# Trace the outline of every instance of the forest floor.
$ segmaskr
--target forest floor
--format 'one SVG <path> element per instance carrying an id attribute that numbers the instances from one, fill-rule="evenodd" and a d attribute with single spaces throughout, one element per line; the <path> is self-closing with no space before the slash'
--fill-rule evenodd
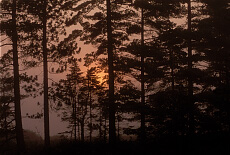
<path id="1" fill-rule="evenodd" d="M 147 141 L 143 146 L 139 142 L 121 141 L 116 144 L 112 146 L 106 143 L 100 142 L 88 143 L 90 142 L 80 143 L 78 142 L 76 143 L 66 139 L 51 145 L 50 149 L 43 149 L 43 145 L 39 144 L 34 144 L 27 148 L 27 152 L 22 154 L 29 155 L 53 155 L 51 154 L 58 155 L 74 155 L 72 154 L 81 155 L 165 155 L 163 154 L 170 155 L 215 155 L 230 155 L 230 138 L 229 134 L 221 135 L 212 135 L 200 136 L 186 137 L 188 136 L 180 137 L 169 137 L 167 136 L 156 139 L 151 139 L 151 141 Z M 0 149 L 0 155 L 6 155 L 17 154 L 16 149 L 16 145 L 11 144 L 6 147 Z"/>

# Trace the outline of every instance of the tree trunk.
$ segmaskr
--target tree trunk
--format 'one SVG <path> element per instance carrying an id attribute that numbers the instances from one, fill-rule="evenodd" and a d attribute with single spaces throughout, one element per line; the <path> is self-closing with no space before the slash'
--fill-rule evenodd
<path id="1" fill-rule="evenodd" d="M 84 113 L 86 109 L 87 111 L 87 105 L 86 103 L 85 108 L 84 110 L 84 105 L 83 104 L 81 105 L 82 117 L 80 122 L 81 124 L 81 141 L 84 142 L 84 124 L 85 126 L 84 122 L 85 118 L 85 114 Z M 87 100 L 88 100 L 88 99 L 87 98 Z"/>
<path id="2" fill-rule="evenodd" d="M 176 132 L 177 123 L 176 125 L 177 119 L 177 115 L 176 111 L 177 107 L 175 93 L 175 84 L 174 69 L 174 54 L 173 49 L 170 53 L 170 61 L 171 65 L 170 63 L 171 73 L 171 96 L 172 108 L 171 106 L 173 113 L 171 113 L 172 118 L 171 129 L 171 133 L 173 136 L 176 135 L 177 130 Z"/>
<path id="3" fill-rule="evenodd" d="M 145 133 L 145 92 L 144 85 L 145 87 L 144 71 L 144 17 L 143 13 L 144 11 L 142 7 L 141 12 L 141 50 L 142 48 L 141 53 L 141 143 L 144 143 L 145 141 L 146 136 Z"/>
<path id="4" fill-rule="evenodd" d="M 104 141 L 106 144 L 107 138 L 106 136 L 108 135 L 106 135 L 107 133 L 106 129 L 107 130 L 106 116 L 106 115 L 105 113 L 104 126 Z"/>
<path id="5" fill-rule="evenodd" d="M 80 118 L 79 117 L 79 113 L 77 116 L 78 123 L 77 121 L 78 129 L 78 133 L 79 141 L 81 139 L 80 136 L 80 121 L 79 123 Z M 78 111 L 80 111 L 80 110 L 79 99 L 79 94 L 78 97 L 77 101 L 78 105 L 78 108 L 76 109 L 79 109 Z"/>
<path id="6" fill-rule="evenodd" d="M 174 54 L 173 49 L 170 53 L 171 68 L 171 85 L 173 96 L 174 94 L 175 88 L 175 84 L 174 71 Z"/>
<path id="7" fill-rule="evenodd" d="M 226 76 L 226 88 L 227 86 L 226 90 L 227 88 L 226 92 L 226 96 L 227 104 L 230 105 L 230 89 L 229 74 L 228 68 L 229 67 L 225 66 L 226 68 L 225 72 Z M 227 121 L 229 122 L 228 125 L 228 129 L 230 132 L 230 110 L 228 107 L 227 109 L 227 114 L 228 118 Z M 225 62 L 226 64 L 228 63 L 226 62 Z"/>
<path id="8" fill-rule="evenodd" d="M 90 101 L 89 105 L 90 103 L 90 143 L 92 140 L 92 104 L 91 95 L 91 91 L 90 89 L 90 94 L 89 99 L 90 97 L 89 103 Z"/>
<path id="9" fill-rule="evenodd" d="M 4 128 L 5 132 L 5 141 L 9 140 L 8 139 L 8 127 L 7 116 L 7 112 L 5 107 L 4 109 L 4 115 L 5 113 L 4 118 L 4 126 L 5 130 Z M 5 106 L 5 104 L 3 105 Z"/>
<path id="10" fill-rule="evenodd" d="M 5 139 L 6 143 L 8 139 L 8 129 L 7 114 L 7 108 L 9 105 L 8 106 L 5 102 L 2 107 L 3 108 L 4 120 L 4 125 Z M 2 96 L 5 96 L 5 86 L 3 82 L 2 84 L 2 89 L 3 87 L 2 91 L 3 89 L 2 93 Z"/>
<path id="11" fill-rule="evenodd" d="M 110 0 L 107 0 L 107 30 L 108 52 L 108 61 L 109 79 L 109 143 L 111 144 L 115 144 L 116 140 L 115 117 L 115 111 L 114 94 L 114 79 L 113 62 L 113 54 L 112 39 L 112 35 L 111 18 L 111 7 Z"/>
<path id="12" fill-rule="evenodd" d="M 191 0 L 188 0 L 188 30 L 189 34 L 188 39 L 188 74 L 189 72 L 188 77 L 188 96 L 189 112 L 189 135 L 193 135 L 194 133 L 194 109 L 193 92 L 193 88 L 192 71 L 192 53 L 191 36 L 192 31 L 191 28 Z"/>
<path id="13" fill-rule="evenodd" d="M 47 0 L 44 0 L 43 3 L 44 3 L 43 10 L 43 43 L 43 60 L 44 82 L 43 80 L 44 84 L 44 132 L 45 138 L 44 136 L 45 142 L 45 147 L 49 147 L 50 145 L 49 121 L 49 111 L 48 94 L 48 70 L 47 53 L 47 36 L 46 38 L 47 30 L 47 10 L 46 12 L 47 4 Z"/>
<path id="14" fill-rule="evenodd" d="M 119 120 L 120 116 L 119 118 L 119 113 L 117 113 L 117 139 L 119 143 L 120 139 L 120 127 L 119 124 L 120 126 L 119 122 L 120 124 Z"/>
<path id="15" fill-rule="evenodd" d="M 88 75 L 88 89 L 89 103 L 89 108 L 90 116 L 89 129 L 89 133 L 90 143 L 92 140 L 92 108 L 91 93 L 91 82 L 90 75 Z"/>
<path id="16" fill-rule="evenodd" d="M 19 72 L 19 68 L 18 57 L 17 44 L 18 38 L 16 22 L 16 0 L 13 0 L 12 13 L 12 22 L 13 26 L 12 33 L 13 51 L 13 63 L 14 81 L 14 97 L 15 107 L 15 111 L 16 135 L 16 139 L 17 143 L 18 151 L 21 152 L 25 151 L 25 145 L 23 132 L 22 123 L 20 99 L 20 91 Z"/>
<path id="17" fill-rule="evenodd" d="M 84 120 L 82 120 L 81 123 L 81 141 L 84 142 Z"/>
<path id="18" fill-rule="evenodd" d="M 99 137 L 101 141 L 102 139 L 102 109 L 100 107 L 100 112 L 99 125 Z"/>
<path id="19" fill-rule="evenodd" d="M 74 117 L 73 115 L 74 119 L 74 140 L 76 143 L 77 139 L 77 131 L 76 130 L 77 126 L 77 122 L 75 121 L 77 121 L 76 116 L 76 99 L 77 98 L 73 97 L 74 101 L 73 100 L 74 104 L 73 106 L 74 110 L 73 108 L 73 113 Z"/>

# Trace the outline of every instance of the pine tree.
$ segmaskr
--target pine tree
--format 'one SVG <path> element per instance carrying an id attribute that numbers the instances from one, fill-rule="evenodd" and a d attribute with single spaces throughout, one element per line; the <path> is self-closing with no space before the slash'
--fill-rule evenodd
<path id="1" fill-rule="evenodd" d="M 20 99 L 21 101 L 20 93 L 19 74 L 18 54 L 18 49 L 17 51 L 18 45 L 17 43 L 18 41 L 17 26 L 16 21 L 17 11 L 16 6 L 17 8 L 16 0 L 13 0 L 12 7 L 12 33 L 13 51 L 13 60 L 14 78 L 14 91 L 15 113 L 16 131 L 16 137 L 18 149 L 19 152 L 21 152 L 25 151 L 25 145 L 23 131 L 22 125 L 21 110 L 21 106 Z"/>
<path id="2" fill-rule="evenodd" d="M 114 88 L 114 81 L 117 77 L 116 76 L 121 66 L 120 62 L 122 62 L 119 55 L 120 51 L 119 49 L 122 47 L 123 41 L 128 40 L 126 30 L 126 26 L 129 22 L 127 19 L 133 15 L 133 11 L 128 9 L 124 9 L 120 6 L 127 5 L 125 1 L 120 2 L 114 1 L 115 2 L 106 1 L 106 6 L 103 1 L 88 1 L 83 3 L 77 7 L 72 9 L 74 11 L 78 11 L 74 17 L 68 21 L 69 25 L 73 24 L 80 23 L 83 28 L 85 33 L 82 35 L 81 39 L 87 44 L 97 45 L 98 47 L 97 51 L 92 54 L 105 70 L 108 70 L 109 76 L 110 98 L 111 106 L 110 111 L 111 109 L 110 116 L 110 142 L 114 143 L 116 138 L 115 125 L 115 116 L 114 93 L 115 89 Z M 109 55 L 109 59 L 105 59 L 102 55 Z M 98 11 L 93 13 L 93 15 L 90 14 L 93 9 L 98 10 Z M 107 10 L 106 15 L 103 11 L 103 9 Z M 79 9 L 83 7 L 87 8 L 82 10 Z M 115 75 L 115 69 L 117 73 Z"/>
<path id="3" fill-rule="evenodd" d="M 32 34 L 34 38 L 38 37 L 40 42 L 34 41 L 36 46 L 37 45 L 36 50 L 31 53 L 33 57 L 43 61 L 44 81 L 43 80 L 44 86 L 44 123 L 45 143 L 45 147 L 49 147 L 50 143 L 49 128 L 49 102 L 48 97 L 49 99 L 48 90 L 49 86 L 48 81 L 48 66 L 49 66 L 48 62 L 50 61 L 54 62 L 58 62 L 61 67 L 59 71 L 63 72 L 63 66 L 66 66 L 66 61 L 62 61 L 63 57 L 67 57 L 72 55 L 72 53 L 79 53 L 79 51 L 75 39 L 80 35 L 80 31 L 74 31 L 62 41 L 60 41 L 60 35 L 66 35 L 65 24 L 65 20 L 68 15 L 67 15 L 69 4 L 69 0 L 62 1 L 56 0 L 57 1 L 39 0 L 32 0 L 34 1 L 25 2 L 29 4 L 27 8 L 28 14 L 34 17 L 34 22 L 41 26 L 37 28 L 38 34 L 43 34 L 41 35 Z M 42 53 L 38 50 L 42 47 Z M 42 46 L 40 46 L 42 42 Z"/>
<path id="4" fill-rule="evenodd" d="M 138 0 L 134 2 L 134 7 L 139 13 L 139 21 L 133 25 L 127 28 L 127 32 L 131 35 L 136 34 L 140 35 L 139 39 L 134 39 L 129 44 L 126 51 L 133 55 L 135 57 L 130 60 L 133 64 L 129 66 L 136 71 L 136 72 L 133 72 L 133 77 L 141 83 L 141 103 L 142 107 L 141 114 L 141 129 L 140 133 L 142 141 L 146 141 L 144 139 L 146 133 L 145 125 L 146 120 L 144 118 L 147 113 L 145 115 L 144 109 L 148 109 L 149 105 L 145 103 L 147 99 L 145 94 L 154 93 L 155 91 L 153 88 L 156 83 L 164 80 L 167 70 L 167 65 L 166 59 L 167 55 L 164 50 L 159 49 L 163 47 L 162 42 L 159 38 L 160 34 L 166 32 L 173 27 L 172 23 L 169 19 L 178 15 L 180 7 L 180 3 L 172 1 L 144 1 Z M 137 70 L 141 72 L 140 76 L 137 76 Z M 140 62 L 138 62 L 138 58 L 140 58 Z M 145 90 L 147 86 L 147 91 Z"/>
<path id="5" fill-rule="evenodd" d="M 80 88 L 82 87 L 83 79 L 82 73 L 78 65 L 78 59 L 72 57 L 68 59 L 68 61 L 70 68 L 70 73 L 66 75 L 66 79 L 63 79 L 58 82 L 60 83 L 53 83 L 52 94 L 52 100 L 57 103 L 57 108 L 59 109 L 63 107 L 64 109 L 62 120 L 65 121 L 69 121 L 70 123 L 69 128 L 72 128 L 74 135 L 74 139 L 76 143 L 77 137 L 77 125 L 80 121 L 79 117 L 80 115 L 79 110 L 79 104 Z M 69 115 L 69 110 L 71 111 L 71 115 Z M 65 105 L 61 104 L 64 103 Z M 69 133 L 69 131 L 66 132 Z M 72 131 L 71 134 L 72 136 Z"/>
<path id="6" fill-rule="evenodd" d="M 114 92 L 114 79 L 113 58 L 113 53 L 112 36 L 112 28 L 111 19 L 112 21 L 111 12 L 111 7 L 110 0 L 108 0 L 106 1 L 107 9 L 107 45 L 108 59 L 108 63 L 109 81 L 109 142 L 112 144 L 114 144 L 116 140 L 116 135 L 115 118 L 115 109 Z"/>
<path id="7" fill-rule="evenodd" d="M 92 111 L 94 110 L 95 106 L 93 104 L 94 100 L 93 97 L 95 97 L 95 92 L 96 94 L 97 88 L 98 90 L 100 86 L 99 77 L 97 76 L 97 72 L 98 72 L 96 67 L 93 67 L 87 70 L 87 75 L 86 73 L 87 80 L 86 80 L 88 84 L 87 87 L 88 92 L 89 106 L 89 120 L 90 118 L 89 125 L 89 132 L 90 142 L 92 142 L 93 123 L 92 120 L 95 116 L 94 117 Z"/>
<path id="8" fill-rule="evenodd" d="M 13 107 L 12 105 L 14 101 L 13 98 L 13 77 L 9 70 L 11 68 L 7 67 L 7 54 L 6 54 L 2 56 L 0 62 L 0 86 L 0 93 L 1 91 L 0 98 L 0 141 L 0 145 L 3 146 L 6 144 L 8 144 L 11 139 L 14 138 L 14 123 L 13 125 L 14 120 L 14 116 Z"/>
<path id="9" fill-rule="evenodd" d="M 229 7 L 228 1 L 224 0 L 222 1 L 218 1 L 214 0 L 210 1 L 202 0 L 203 4 L 202 13 L 205 17 L 198 21 L 196 25 L 197 29 L 197 34 L 199 41 L 197 44 L 196 50 L 202 51 L 204 55 L 204 60 L 207 66 L 205 80 L 204 85 L 205 83 L 205 88 L 204 95 L 200 98 L 210 103 L 209 107 L 214 111 L 218 109 L 223 112 L 225 112 L 228 114 L 227 117 L 222 116 L 223 123 L 229 125 L 229 119 L 227 118 L 229 115 L 229 106 L 228 108 L 229 102 L 229 59 L 230 61 L 229 54 L 229 30 L 227 25 L 229 24 L 229 10 L 228 5 Z M 216 119 L 215 115 L 211 117 L 209 114 L 209 119 L 215 120 Z M 222 125 L 221 129 L 222 131 L 224 127 Z M 215 87 L 214 91 L 212 87 Z"/>
<path id="10" fill-rule="evenodd" d="M 46 34 L 47 28 L 47 0 L 44 0 L 43 3 L 43 16 L 42 20 L 43 30 L 43 71 L 44 77 L 43 81 L 44 87 L 44 127 L 45 143 L 45 147 L 49 147 L 50 145 L 50 139 L 49 122 L 49 109 L 48 92 L 48 70 L 47 53 L 47 32 Z"/>

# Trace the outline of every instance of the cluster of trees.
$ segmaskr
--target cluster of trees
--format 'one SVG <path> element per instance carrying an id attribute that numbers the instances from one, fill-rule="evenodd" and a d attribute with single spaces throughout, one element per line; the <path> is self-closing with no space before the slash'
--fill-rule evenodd
<path id="1" fill-rule="evenodd" d="M 9 133 L 8 130 L 14 131 L 12 122 L 15 118 L 15 129 L 19 150 L 25 150 L 21 118 L 20 103 L 22 96 L 20 92 L 20 83 L 25 82 L 24 88 L 27 94 L 34 93 L 39 85 L 36 81 L 37 77 L 28 76 L 19 72 L 19 61 L 25 69 L 36 67 L 43 63 L 44 124 L 45 134 L 45 146 L 50 146 L 49 125 L 49 100 L 56 104 L 57 109 L 64 110 L 62 118 L 69 123 L 71 137 L 84 141 L 86 124 L 90 142 L 94 136 L 106 141 L 106 136 L 109 135 L 109 143 L 114 144 L 119 138 L 121 134 L 136 135 L 143 144 L 154 137 L 159 137 L 164 135 L 177 136 L 187 135 L 191 136 L 217 132 L 229 132 L 230 86 L 230 45 L 230 31 L 228 27 L 230 23 L 230 9 L 228 0 L 172 0 L 59 0 L 1 0 L 2 11 L 1 34 L 4 38 L 1 46 L 11 46 L 13 47 L 1 57 L 1 78 L 0 131 Z M 57 63 L 59 67 L 55 72 L 60 74 L 67 70 L 66 79 L 48 84 L 48 62 Z M 82 60 L 77 55 L 81 49 L 77 44 L 78 40 L 95 47 L 96 51 L 81 51 L 86 53 L 84 60 L 87 71 L 85 75 L 77 63 Z M 105 72 L 107 76 L 102 80 L 98 76 L 100 72 Z M 135 126 L 124 127 L 125 122 L 129 124 L 135 121 Z M 15 107 L 14 113 L 9 109 Z M 8 69 L 13 69 L 12 74 Z M 72 33 L 67 32 L 72 29 Z"/>

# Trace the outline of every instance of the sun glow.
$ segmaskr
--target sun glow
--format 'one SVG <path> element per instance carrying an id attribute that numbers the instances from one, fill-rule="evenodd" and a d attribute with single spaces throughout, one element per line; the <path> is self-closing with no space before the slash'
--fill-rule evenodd
<path id="1" fill-rule="evenodd" d="M 102 72 L 100 72 L 96 74 L 98 78 L 98 80 L 100 83 L 101 85 L 104 81 L 105 83 L 106 77 L 105 79 L 106 73 Z"/>

